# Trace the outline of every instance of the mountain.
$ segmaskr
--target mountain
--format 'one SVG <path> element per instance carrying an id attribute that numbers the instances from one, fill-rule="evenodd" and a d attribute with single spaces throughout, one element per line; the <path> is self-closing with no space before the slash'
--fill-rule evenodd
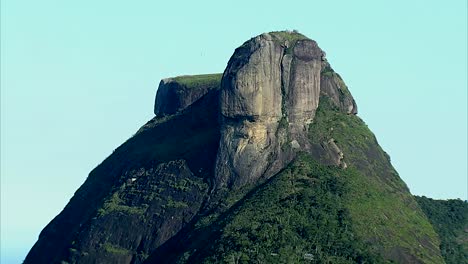
<path id="1" fill-rule="evenodd" d="M 357 115 L 357 106 L 345 83 L 329 64 L 324 53 L 314 41 L 296 32 L 282 31 L 262 34 L 249 40 L 235 50 L 223 74 L 181 76 L 162 80 L 157 91 L 154 110 L 155 116 L 89 174 L 87 179 L 60 214 L 47 225 L 23 263 L 351 263 L 443 263 L 451 253 L 441 251 L 440 231 L 451 230 L 449 226 L 433 228 L 434 221 L 426 206 L 414 198 L 391 164 L 389 156 L 382 150 L 373 134 Z M 454 238 L 441 236 L 443 243 Z M 463 240 L 467 235 L 458 231 Z"/>
<path id="2" fill-rule="evenodd" d="M 447 264 L 468 264 L 468 204 L 466 201 L 456 200 L 435 200 L 423 196 L 421 197 L 416 196 L 416 200 L 429 219 L 435 230 L 439 236 L 441 241 L 441 252 Z"/>

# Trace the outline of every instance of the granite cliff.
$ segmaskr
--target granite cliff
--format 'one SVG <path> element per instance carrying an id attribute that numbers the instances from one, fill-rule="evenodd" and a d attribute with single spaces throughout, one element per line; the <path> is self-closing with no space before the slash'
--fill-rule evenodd
<path id="1" fill-rule="evenodd" d="M 154 110 L 155 116 L 132 137 L 119 147 L 92 172 L 61 213 L 46 226 L 26 258 L 25 263 L 371 263 L 445 263 L 440 250 L 441 242 L 432 225 L 391 164 L 388 155 L 380 148 L 374 135 L 357 115 L 357 106 L 345 83 L 332 68 L 316 42 L 296 32 L 282 31 L 262 34 L 249 40 L 235 50 L 223 74 L 181 76 L 162 80 L 157 91 Z"/>
<path id="2" fill-rule="evenodd" d="M 239 188 L 247 184 L 255 182 L 261 177 L 268 178 L 276 174 L 293 159 L 297 151 L 311 151 L 307 132 L 319 103 L 320 91 L 330 94 L 333 102 L 349 113 L 357 113 L 353 98 L 349 93 L 345 94 L 340 90 L 339 78 L 323 77 L 324 88 L 321 87 L 321 75 L 322 67 L 330 69 L 325 59 L 325 54 L 318 46 L 316 42 L 301 35 L 284 32 L 273 32 L 258 36 L 245 43 L 234 52 L 223 75 L 220 99 L 221 125 L 221 138 L 215 173 L 215 188 L 230 187 Z M 330 162 L 340 166 L 339 148 L 333 145 L 334 157 Z"/>

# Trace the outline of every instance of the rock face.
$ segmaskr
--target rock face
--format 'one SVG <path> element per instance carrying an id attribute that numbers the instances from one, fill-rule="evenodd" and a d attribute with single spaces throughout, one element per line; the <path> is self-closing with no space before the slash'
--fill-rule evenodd
<path id="1" fill-rule="evenodd" d="M 369 129 L 357 115 L 356 103 L 340 76 L 332 70 L 318 44 L 297 32 L 268 32 L 251 39 L 235 50 L 223 74 L 184 76 L 162 80 L 157 91 L 154 110 L 156 116 L 94 169 L 63 211 L 46 226 L 23 263 L 235 263 L 297 263 L 313 260 L 317 263 L 442 263 L 437 235 Z"/>
<path id="2" fill-rule="evenodd" d="M 221 74 L 205 74 L 207 75 L 182 76 L 164 79 L 160 82 L 155 99 L 154 112 L 157 117 L 165 116 L 174 114 L 183 110 L 205 95 L 210 90 L 219 88 Z"/>
<path id="3" fill-rule="evenodd" d="M 216 187 L 234 186 L 238 188 L 262 178 L 269 178 L 289 163 L 294 155 L 295 150 L 308 149 L 307 128 L 313 119 L 315 111 L 318 106 L 321 84 L 321 70 L 324 54 L 315 41 L 306 38 L 300 34 L 292 33 L 277 32 L 263 34 L 248 41 L 235 51 L 229 62 L 222 78 L 220 103 L 222 124 L 220 145 L 216 167 Z M 334 91 L 337 87 L 330 85 L 326 87 Z"/>
<path id="4" fill-rule="evenodd" d="M 227 185 L 239 187 L 254 181 L 266 173 L 271 174 L 267 171 L 272 159 L 271 155 L 278 155 L 278 141 L 275 134 L 278 127 L 279 121 L 282 117 L 281 62 L 283 55 L 283 49 L 268 33 L 257 37 L 244 44 L 241 48 L 237 49 L 231 59 L 223 76 L 220 103 L 222 121 L 221 138 L 216 167 L 217 187 L 223 187 Z"/>
<path id="5" fill-rule="evenodd" d="M 304 39 L 298 40 L 292 48 L 293 50 L 291 62 L 287 62 L 282 65 L 284 71 L 283 75 L 286 81 L 284 86 L 286 101 L 285 114 L 290 124 L 301 130 L 307 129 L 312 120 L 319 103 L 320 83 L 321 61 L 324 54 L 315 41 Z M 291 68 L 287 69 L 288 65 Z M 285 59 L 289 61 L 290 58 Z"/>

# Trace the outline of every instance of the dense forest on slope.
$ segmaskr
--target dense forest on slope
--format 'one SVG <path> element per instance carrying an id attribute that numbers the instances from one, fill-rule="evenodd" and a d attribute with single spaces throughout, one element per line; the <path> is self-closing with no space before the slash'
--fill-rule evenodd
<path id="1" fill-rule="evenodd" d="M 440 250 L 447 264 L 464 264 L 468 263 L 468 203 L 459 199 L 443 200 L 436 200 L 422 196 L 423 197 L 416 196 L 417 201 L 438 234 L 441 241 Z"/>
<path id="2" fill-rule="evenodd" d="M 392 263 L 392 259 L 399 259 L 405 263 L 443 263 L 442 259 L 437 256 L 439 241 L 434 230 L 395 171 L 390 165 L 388 157 L 378 145 L 373 134 L 359 117 L 342 113 L 326 98 L 322 98 L 314 122 L 310 126 L 310 142 L 321 148 L 332 137 L 343 150 L 344 159 L 348 164 L 346 170 L 334 165 L 324 165 L 320 159 L 303 153 L 280 173 L 249 192 L 244 189 L 232 194 L 224 203 L 225 213 L 210 213 L 202 217 L 191 227 L 181 232 L 153 254 L 147 263 L 303 263 Z M 424 247 L 416 246 L 425 243 Z"/>
<path id="3" fill-rule="evenodd" d="M 300 263 L 305 261 L 309 263 L 379 263 L 384 261 L 375 254 L 369 253 L 369 247 L 355 237 L 352 222 L 345 202 L 348 186 L 345 178 L 354 171 L 343 171 L 336 167 L 321 165 L 304 153 L 282 172 L 264 184 L 258 187 L 229 210 L 207 228 L 199 229 L 205 232 L 203 236 L 194 235 L 194 239 L 184 253 L 175 258 L 181 263 Z M 211 243 L 205 243 L 205 237 L 210 237 Z M 165 256 L 156 262 L 173 258 Z M 208 236 L 206 232 L 212 232 Z"/>

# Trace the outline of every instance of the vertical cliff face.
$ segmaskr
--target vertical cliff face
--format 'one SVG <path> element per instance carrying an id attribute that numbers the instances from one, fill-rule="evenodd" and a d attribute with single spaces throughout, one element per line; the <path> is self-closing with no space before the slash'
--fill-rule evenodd
<path id="1" fill-rule="evenodd" d="M 324 54 L 315 41 L 308 39 L 299 33 L 274 32 L 262 34 L 248 41 L 235 51 L 229 62 L 222 79 L 220 100 L 221 124 L 221 138 L 216 165 L 216 188 L 233 186 L 238 188 L 262 178 L 269 178 L 290 162 L 297 150 L 306 150 L 310 149 L 307 138 L 307 128 L 312 121 L 319 102 L 321 83 L 321 74 Z M 333 91 L 336 87 L 328 85 L 328 90 Z"/>
<path id="2" fill-rule="evenodd" d="M 269 34 L 263 34 L 245 43 L 241 48 L 237 49 L 229 62 L 222 79 L 220 100 L 221 120 L 222 118 L 221 138 L 216 165 L 216 188 L 233 185 L 239 187 L 257 179 L 268 171 L 272 158 L 278 155 L 278 140 L 275 135 L 278 128 L 279 121 L 282 117 L 281 62 L 283 54 L 283 48 L 273 40 Z"/>
<path id="3" fill-rule="evenodd" d="M 307 39 L 304 39 L 288 45 L 294 45 L 288 49 L 292 49 L 292 57 L 290 60 L 288 54 L 285 55 L 283 66 L 283 75 L 285 80 L 284 85 L 284 94 L 287 103 L 283 114 L 288 117 L 289 124 L 295 127 L 299 130 L 303 130 L 308 127 L 312 120 L 319 103 L 320 81 L 321 64 L 324 54 L 315 41 Z"/>
<path id="4" fill-rule="evenodd" d="M 219 88 L 221 78 L 221 74 L 205 74 L 201 75 L 184 76 L 162 79 L 159 85 L 155 100 L 154 109 L 154 113 L 157 117 L 168 116 L 174 114 L 183 110 L 198 100 L 211 90 Z"/>

